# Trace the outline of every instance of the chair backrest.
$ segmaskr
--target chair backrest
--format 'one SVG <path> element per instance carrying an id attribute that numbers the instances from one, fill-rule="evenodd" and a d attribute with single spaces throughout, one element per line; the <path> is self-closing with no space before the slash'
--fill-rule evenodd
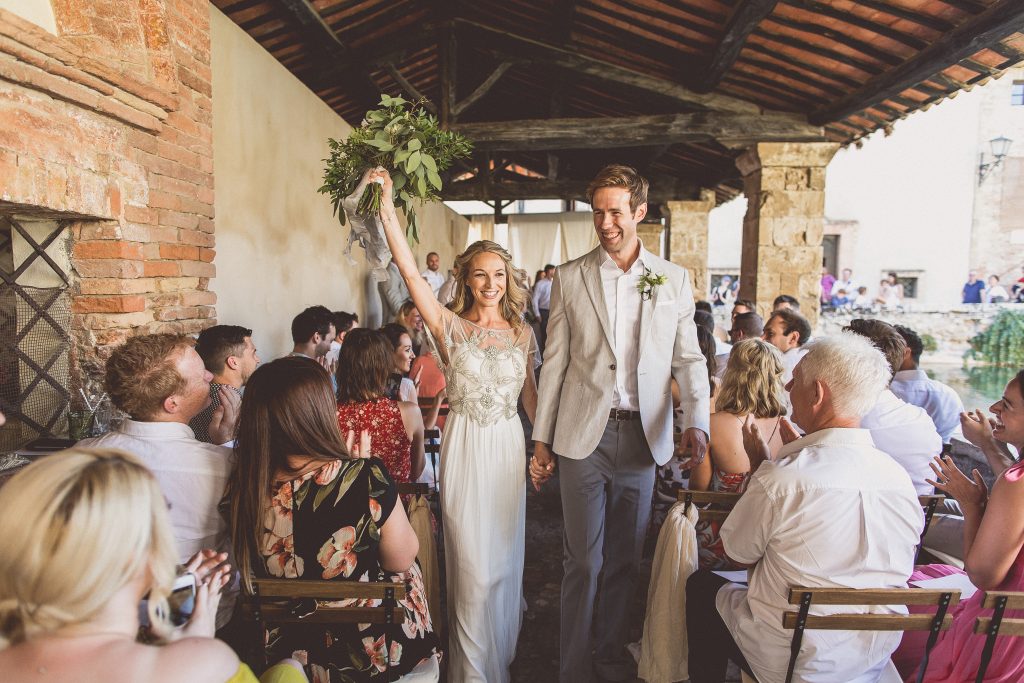
<path id="1" fill-rule="evenodd" d="M 434 397 L 419 397 L 419 406 L 421 411 L 425 414 L 433 409 L 434 401 Z M 440 416 L 447 416 L 449 413 L 449 406 L 445 401 L 439 409 L 438 414 Z"/>
<path id="2" fill-rule="evenodd" d="M 799 606 L 799 611 L 786 611 L 783 615 L 783 628 L 794 630 L 786 683 L 791 682 L 805 630 L 924 631 L 930 631 L 924 657 L 920 667 L 918 681 L 922 681 L 930 653 L 940 631 L 948 629 L 953 622 L 948 610 L 960 601 L 960 590 L 947 591 L 912 588 L 870 588 L 864 589 L 821 587 L 791 587 L 788 598 L 790 604 Z M 937 606 L 936 614 L 892 614 L 838 613 L 826 615 L 810 615 L 811 604 L 837 606 L 879 606 L 898 605 Z"/>
<path id="3" fill-rule="evenodd" d="M 1024 593 L 1020 592 L 998 591 L 990 591 L 985 593 L 981 606 L 986 609 L 993 609 L 993 615 L 989 617 L 978 617 L 975 623 L 974 632 L 978 634 L 983 634 L 987 635 L 976 680 L 979 683 L 984 680 L 984 676 L 991 659 L 995 643 L 995 639 L 999 636 L 1017 637 L 1024 636 L 1024 619 L 1016 618 L 1004 618 L 1005 609 L 1024 609 Z"/>
<path id="4" fill-rule="evenodd" d="M 376 623 L 395 624 L 404 622 L 404 611 L 397 608 L 397 601 L 406 598 L 407 586 L 403 583 L 329 580 L 275 579 L 253 578 L 253 594 L 247 597 L 255 618 L 258 622 L 353 623 Z M 381 602 L 376 606 L 370 606 L 365 603 L 372 600 Z M 340 602 L 344 604 L 327 604 Z"/>
<path id="5" fill-rule="evenodd" d="M 698 508 L 698 515 L 700 519 L 708 521 L 717 521 L 721 522 L 725 520 L 742 495 L 741 493 L 731 493 L 684 489 L 680 489 L 677 494 L 677 500 L 685 503 L 684 511 L 688 512 L 690 504 L 713 504 L 714 508 Z"/>

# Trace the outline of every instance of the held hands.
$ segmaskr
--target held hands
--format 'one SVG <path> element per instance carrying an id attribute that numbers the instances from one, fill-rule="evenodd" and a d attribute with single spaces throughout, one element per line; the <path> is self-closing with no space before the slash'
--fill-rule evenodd
<path id="1" fill-rule="evenodd" d="M 213 411 L 208 431 L 212 443 L 220 445 L 233 441 L 241 401 L 240 396 L 228 386 L 221 386 L 217 393 L 221 405 Z"/>
<path id="2" fill-rule="evenodd" d="M 318 357 L 317 361 L 329 374 L 332 378 L 336 374 L 337 366 L 337 360 L 329 361 L 327 355 Z"/>
<path id="3" fill-rule="evenodd" d="M 534 454 L 530 461 L 529 467 L 530 477 L 535 490 L 539 491 L 541 487 L 554 473 L 556 467 L 553 456 L 547 444 L 534 441 Z"/>
<path id="4" fill-rule="evenodd" d="M 680 461 L 680 467 L 683 471 L 692 469 L 698 465 L 704 460 L 707 450 L 708 439 L 707 435 L 704 431 L 694 427 L 690 427 L 684 431 L 675 449 L 675 458 Z M 689 459 L 683 460 L 688 450 L 691 454 Z"/>
<path id="5" fill-rule="evenodd" d="M 926 479 L 926 482 L 934 486 L 939 490 L 956 499 L 963 509 L 971 509 L 979 512 L 984 509 L 988 499 L 988 488 L 977 469 L 972 470 L 972 478 L 967 478 L 948 455 L 943 457 L 935 457 L 930 466 L 936 476 L 935 480 Z"/>

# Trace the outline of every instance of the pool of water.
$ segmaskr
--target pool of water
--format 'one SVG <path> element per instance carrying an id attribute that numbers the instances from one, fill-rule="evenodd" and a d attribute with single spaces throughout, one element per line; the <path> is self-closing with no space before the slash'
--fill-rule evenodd
<path id="1" fill-rule="evenodd" d="M 988 367 L 964 368 L 953 365 L 941 365 L 929 366 L 924 363 L 923 368 L 929 376 L 950 386 L 959 394 L 967 410 L 980 408 L 987 412 L 990 405 L 1001 398 L 1005 386 L 1017 372 L 1016 368 Z"/>

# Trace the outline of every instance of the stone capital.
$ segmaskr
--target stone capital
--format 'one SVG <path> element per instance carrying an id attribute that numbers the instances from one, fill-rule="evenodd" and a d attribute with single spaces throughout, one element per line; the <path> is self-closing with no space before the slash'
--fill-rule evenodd
<path id="1" fill-rule="evenodd" d="M 704 188 L 700 190 L 699 199 L 693 200 L 670 200 L 664 204 L 664 212 L 668 214 L 679 213 L 708 213 L 716 206 L 716 195 L 713 189 Z"/>
<path id="2" fill-rule="evenodd" d="M 825 142 L 764 142 L 753 145 L 737 158 L 736 165 L 744 177 L 767 167 L 794 167 L 811 168 L 827 166 L 840 147 L 839 143 Z"/>

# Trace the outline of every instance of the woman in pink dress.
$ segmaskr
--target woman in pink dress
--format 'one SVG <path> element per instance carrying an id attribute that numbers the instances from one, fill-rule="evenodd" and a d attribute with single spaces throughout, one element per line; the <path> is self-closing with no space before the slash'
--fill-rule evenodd
<path id="1" fill-rule="evenodd" d="M 385 336 L 377 331 L 360 328 L 348 333 L 339 355 L 337 371 L 338 397 L 338 420 L 342 433 L 367 431 L 371 438 L 371 449 L 374 456 L 382 459 L 396 483 L 416 482 L 424 467 L 424 427 L 421 413 L 417 404 L 405 401 L 396 401 L 386 396 L 387 383 L 394 366 L 393 349 Z"/>
<path id="2" fill-rule="evenodd" d="M 984 590 L 1024 591 L 1024 487 L 1024 462 L 1015 462 L 1006 444 L 1013 444 L 1019 453 L 1024 443 L 1024 370 L 1006 386 L 1002 399 L 989 407 L 994 418 L 986 418 L 980 411 L 960 414 L 964 436 L 984 451 L 998 477 L 990 494 L 977 469 L 966 477 L 948 457 L 936 460 L 933 469 L 937 475 L 932 484 L 958 501 L 964 513 L 964 555 L 966 574 L 979 591 L 952 610 L 953 624 L 949 630 L 941 633 L 930 657 L 924 681 L 934 683 L 942 682 L 973 683 L 976 678 L 986 637 L 972 633 L 976 617 L 992 613 L 981 608 Z M 1001 637 L 997 639 L 984 680 L 994 683 L 1016 683 L 1024 679 L 1024 638 Z M 915 681 L 927 636 L 907 633 L 893 658 L 908 681 Z M 928 565 L 915 572 L 910 581 L 958 573 L 958 569 L 941 565 Z M 1006 618 L 1024 618 L 1024 611 L 1007 610 Z"/>

